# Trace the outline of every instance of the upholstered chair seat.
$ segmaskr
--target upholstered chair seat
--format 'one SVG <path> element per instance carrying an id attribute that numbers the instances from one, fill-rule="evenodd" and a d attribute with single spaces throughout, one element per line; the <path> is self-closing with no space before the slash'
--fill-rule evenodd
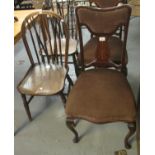
<path id="1" fill-rule="evenodd" d="M 132 122 L 136 120 L 135 102 L 133 94 L 126 78 L 123 74 L 117 71 L 104 69 L 95 69 L 97 70 L 92 69 L 84 72 L 80 74 L 78 79 L 69 96 L 67 102 L 66 112 L 68 117 L 75 118 L 82 118 L 89 121 L 96 123 L 103 123 L 119 121 Z"/>

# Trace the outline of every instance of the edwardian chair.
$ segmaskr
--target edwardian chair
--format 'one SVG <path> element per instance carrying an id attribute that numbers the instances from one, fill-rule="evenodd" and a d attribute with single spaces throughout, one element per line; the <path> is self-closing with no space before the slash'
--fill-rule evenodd
<path id="1" fill-rule="evenodd" d="M 63 92 L 66 77 L 71 85 L 72 82 L 68 74 L 68 67 L 67 63 L 68 59 L 68 49 L 69 39 L 68 34 L 67 27 L 62 18 L 59 16 L 50 12 L 50 11 L 42 12 L 42 13 L 38 12 L 33 13 L 26 17 L 27 18 L 23 21 L 22 28 L 22 37 L 31 65 L 29 69 L 24 77 L 18 85 L 17 88 L 22 97 L 25 109 L 29 119 L 31 121 L 32 119 L 29 107 L 30 102 L 34 96 L 48 96 L 57 94 L 61 96 L 63 102 L 65 105 L 66 98 Z M 62 50 L 66 51 L 65 52 L 65 57 L 62 57 Z M 63 37 L 61 32 L 64 31 L 65 37 Z M 62 42 L 62 37 L 64 38 Z M 28 100 L 28 96 L 30 96 L 29 98 Z M 53 40 L 53 42 L 50 41 Z"/>
<path id="2" fill-rule="evenodd" d="M 127 38 L 129 21 L 130 16 L 131 12 L 131 8 L 128 4 L 123 6 L 104 9 L 85 7 L 79 7 L 76 9 L 77 21 L 80 43 L 80 51 L 82 71 L 78 78 L 69 95 L 67 100 L 66 107 L 65 111 L 67 116 L 66 121 L 67 126 L 75 135 L 74 142 L 78 142 L 79 138 L 78 134 L 74 127 L 75 127 L 75 121 L 78 119 L 83 119 L 91 122 L 100 124 L 103 123 L 117 122 L 119 121 L 128 123 L 129 132 L 125 138 L 125 144 L 126 148 L 130 148 L 129 138 L 133 135 L 136 129 L 136 108 L 134 96 L 132 92 L 131 88 L 125 75 L 122 73 L 124 69 L 125 65 L 125 59 Z M 96 36 L 97 49 L 92 60 L 90 64 L 96 67 L 92 69 L 86 69 L 85 61 L 85 57 L 83 41 L 83 35 L 82 26 L 86 26 L 86 27 L 92 34 Z M 123 38 L 123 42 L 121 42 L 122 48 L 120 52 L 121 58 L 121 62 L 119 65 L 111 60 L 110 56 L 113 54 L 110 49 L 113 48 L 109 44 L 111 37 L 115 32 L 117 28 L 123 24 L 124 28 L 125 34 Z"/>

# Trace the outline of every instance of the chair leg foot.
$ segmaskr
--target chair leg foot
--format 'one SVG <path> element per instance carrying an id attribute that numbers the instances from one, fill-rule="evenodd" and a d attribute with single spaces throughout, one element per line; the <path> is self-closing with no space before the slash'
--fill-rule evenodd
<path id="1" fill-rule="evenodd" d="M 131 144 L 129 142 L 130 137 L 135 133 L 136 129 L 136 123 L 128 123 L 129 132 L 128 133 L 126 137 L 125 138 L 125 146 L 128 150 L 129 149 L 131 148 Z"/>
<path id="2" fill-rule="evenodd" d="M 21 94 L 21 95 L 25 109 L 26 112 L 30 122 L 31 120 L 32 122 L 32 119 L 29 107 L 28 103 L 26 99 L 26 95 L 25 94 Z"/>
<path id="3" fill-rule="evenodd" d="M 74 120 L 67 119 L 66 122 L 67 127 L 73 132 L 75 136 L 73 140 L 74 143 L 78 143 L 79 141 L 79 137 L 77 132 L 74 127 L 77 125 L 74 123 Z"/>

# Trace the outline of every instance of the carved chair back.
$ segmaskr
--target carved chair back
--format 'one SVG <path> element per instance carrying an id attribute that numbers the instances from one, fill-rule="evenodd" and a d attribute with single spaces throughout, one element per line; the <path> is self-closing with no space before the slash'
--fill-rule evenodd
<path id="1" fill-rule="evenodd" d="M 83 37 L 83 31 L 81 30 L 84 25 L 87 29 L 88 29 L 92 36 L 94 36 L 98 38 L 97 48 L 94 59 L 89 65 L 92 66 L 92 65 L 98 67 L 114 67 L 117 69 L 122 70 L 123 67 L 125 67 L 125 59 L 127 38 L 129 21 L 131 13 L 131 7 L 128 5 L 122 5 L 124 6 L 108 8 L 103 9 L 99 8 L 83 7 L 79 7 L 76 9 L 77 23 L 79 36 L 80 42 L 80 55 L 82 70 L 85 70 L 84 54 Z M 107 41 L 117 30 L 119 26 L 124 26 L 123 47 L 123 49 L 121 55 L 121 62 L 119 65 L 109 60 L 110 54 Z"/>

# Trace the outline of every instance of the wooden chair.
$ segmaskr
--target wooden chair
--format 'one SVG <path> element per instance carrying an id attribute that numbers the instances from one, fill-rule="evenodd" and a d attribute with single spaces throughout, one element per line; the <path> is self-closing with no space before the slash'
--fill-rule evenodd
<path id="1" fill-rule="evenodd" d="M 23 21 L 22 28 L 22 37 L 31 65 L 24 77 L 20 82 L 17 87 L 18 90 L 22 97 L 25 109 L 29 119 L 31 121 L 32 119 L 29 107 L 29 104 L 34 96 L 49 96 L 59 94 L 65 106 L 66 98 L 63 92 L 66 77 L 71 85 L 73 84 L 68 74 L 68 67 L 67 63 L 68 59 L 68 50 L 69 38 L 66 24 L 64 22 L 61 17 L 49 11 L 40 13 L 38 12 L 33 13 L 26 17 L 27 18 Z M 61 32 L 63 27 L 65 38 L 62 43 L 61 37 L 63 37 Z M 62 50 L 65 50 L 65 57 L 62 57 Z M 52 38 L 53 42 L 50 42 Z M 28 100 L 28 96 L 30 96 L 29 98 Z"/>
<path id="2" fill-rule="evenodd" d="M 122 6 L 104 9 L 85 7 L 79 7 L 76 9 L 78 32 L 79 30 L 80 48 L 80 52 L 82 71 L 78 78 L 69 95 L 67 100 L 66 107 L 65 111 L 67 116 L 66 121 L 67 127 L 75 134 L 74 142 L 78 142 L 79 138 L 78 134 L 75 128 L 76 123 L 74 122 L 78 119 L 83 119 L 95 123 L 99 124 L 119 121 L 124 122 L 128 124 L 129 132 L 125 138 L 125 147 L 130 148 L 129 138 L 133 135 L 136 129 L 136 109 L 134 96 L 131 89 L 126 77 L 122 72 L 123 72 L 125 65 L 125 59 L 127 38 L 129 21 L 130 16 L 131 12 L 131 7 L 127 5 Z M 97 49 L 95 52 L 94 58 L 89 65 L 95 66 L 95 68 L 90 69 L 86 69 L 85 61 L 85 57 L 83 41 L 83 37 L 82 26 L 86 26 L 91 33 L 96 36 L 97 42 Z M 120 65 L 111 61 L 110 55 L 112 55 L 110 49 L 109 40 L 116 30 L 122 24 L 125 28 L 125 33 L 124 38 L 122 44 L 121 57 L 121 61 Z"/>
<path id="3" fill-rule="evenodd" d="M 69 60 L 68 62 L 69 64 L 73 64 L 75 68 L 75 73 L 76 71 L 77 65 L 76 61 L 77 53 L 77 47 L 78 43 L 77 36 L 77 31 L 75 29 L 75 18 L 73 22 L 73 20 L 70 19 L 72 19 L 70 5 L 70 1 L 66 0 L 67 1 L 60 1 L 62 0 L 58 1 L 58 0 L 56 2 L 56 6 L 57 14 L 58 14 L 64 19 L 68 26 L 69 36 L 69 47 L 68 56 L 71 57 L 72 60 Z"/>

